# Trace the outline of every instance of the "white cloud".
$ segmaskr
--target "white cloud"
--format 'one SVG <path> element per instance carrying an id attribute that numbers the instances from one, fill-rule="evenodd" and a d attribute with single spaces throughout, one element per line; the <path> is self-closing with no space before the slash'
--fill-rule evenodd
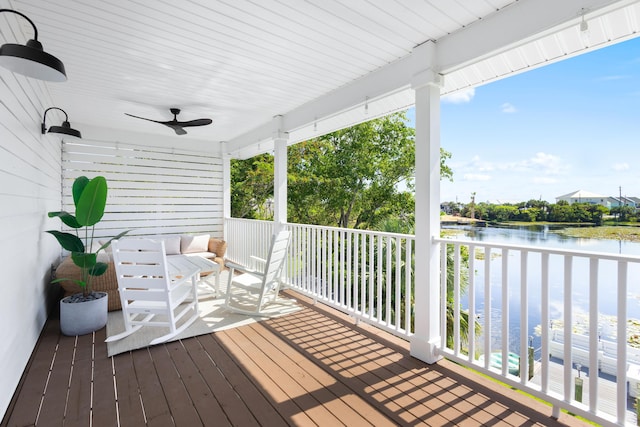
<path id="1" fill-rule="evenodd" d="M 628 76 L 622 75 L 610 75 L 608 76 L 604 76 L 599 79 L 601 81 L 612 81 L 626 79 L 628 78 Z"/>
<path id="2" fill-rule="evenodd" d="M 568 172 L 569 167 L 562 159 L 554 155 L 541 152 L 537 152 L 534 157 L 522 161 L 501 165 L 506 170 L 530 173 L 535 173 L 539 175 L 564 175 Z"/>
<path id="3" fill-rule="evenodd" d="M 475 95 L 475 90 L 476 89 L 472 88 L 467 89 L 452 93 L 444 96 L 440 99 L 444 102 L 456 104 L 467 103 L 471 102 Z"/>
<path id="4" fill-rule="evenodd" d="M 504 113 L 513 113 L 517 112 L 517 110 L 515 106 L 510 103 L 506 102 L 501 105 L 501 111 Z"/>
<path id="5" fill-rule="evenodd" d="M 554 184 L 558 182 L 558 180 L 554 178 L 548 177 L 534 177 L 532 180 L 533 183 L 538 184 Z"/>
<path id="6" fill-rule="evenodd" d="M 629 170 L 630 167 L 628 163 L 624 162 L 626 163 L 617 163 L 612 166 L 612 169 L 616 171 L 620 171 Z"/>
<path id="7" fill-rule="evenodd" d="M 463 179 L 466 181 L 487 181 L 491 180 L 491 176 L 490 175 L 482 174 L 475 174 L 469 173 L 463 175 Z"/>

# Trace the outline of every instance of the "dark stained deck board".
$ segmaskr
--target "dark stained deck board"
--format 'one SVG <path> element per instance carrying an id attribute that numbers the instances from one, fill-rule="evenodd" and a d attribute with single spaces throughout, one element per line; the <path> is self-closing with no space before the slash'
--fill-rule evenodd
<path id="1" fill-rule="evenodd" d="M 73 355 L 72 367 L 65 413 L 65 426 L 76 427 L 82 427 L 90 425 L 91 412 L 92 384 L 93 368 L 92 364 L 93 356 L 93 334 L 87 334 L 82 336 L 78 336 L 74 350 Z"/>
<path id="2" fill-rule="evenodd" d="M 190 398 L 184 398 L 188 396 L 185 385 L 177 372 L 169 353 L 170 348 L 176 348 L 172 343 L 165 345 L 151 347 L 149 350 L 159 378 L 163 393 L 174 422 L 176 425 L 193 426 L 201 424 L 201 421 Z"/>
<path id="3" fill-rule="evenodd" d="M 52 365 L 52 370 L 46 388 L 45 397 L 42 402 L 41 410 L 38 419 L 43 421 L 48 420 L 55 420 L 64 418 L 66 402 L 75 346 L 76 337 L 72 337 L 60 336 Z"/>
<path id="4" fill-rule="evenodd" d="M 378 426 L 393 425 L 388 418 L 384 417 L 369 404 L 356 396 L 345 386 L 309 360 L 302 354 L 285 343 L 282 339 L 268 341 L 267 336 L 273 335 L 265 328 L 263 323 L 256 323 L 247 328 L 238 329 L 237 332 L 244 334 L 249 340 L 269 358 L 275 366 L 285 372 L 304 389 L 306 394 L 311 395 L 332 414 L 339 414 L 340 418 L 338 422 L 347 425 L 364 425 L 368 423 Z M 279 371 L 269 369 L 268 372 L 279 381 L 281 377 Z M 294 362 L 283 366 L 282 361 Z M 323 422 L 329 419 L 322 417 Z"/>
<path id="5" fill-rule="evenodd" d="M 92 414 L 93 427 L 111 427 L 117 425 L 116 396 L 113 374 L 113 359 L 105 357 L 103 353 L 94 358 L 93 391 Z M 98 345 L 93 350 L 99 352 L 104 350 L 100 345 L 106 338 L 106 330 L 102 329 L 95 333 L 95 341 Z"/>
<path id="6" fill-rule="evenodd" d="M 166 345 L 168 351 L 173 363 L 177 374 L 184 385 L 184 392 L 187 393 L 196 412 L 199 419 L 204 423 L 215 420 L 217 425 L 221 425 L 227 421 L 224 412 L 216 400 L 212 391 L 202 377 L 190 354 L 185 348 L 183 342 L 177 341 Z"/>
<path id="7" fill-rule="evenodd" d="M 146 423 L 140 397 L 139 386 L 131 353 L 123 353 L 112 358 L 114 367 L 115 377 L 109 377 L 113 381 L 117 397 L 117 408 L 118 418 L 122 427 L 129 427 L 142 426 Z"/>
<path id="8" fill-rule="evenodd" d="M 232 392 L 228 392 L 226 387 L 222 389 L 222 394 L 219 398 L 231 423 L 237 426 L 258 426 L 262 422 L 272 426 L 287 425 L 285 418 L 288 412 L 274 406 L 270 397 L 263 394 L 247 376 L 246 367 L 250 362 L 239 364 L 227 351 L 221 344 L 219 340 L 220 333 L 198 337 L 198 339 L 220 371 L 220 375 L 227 383 Z M 218 390 L 214 388 L 216 396 L 220 396 Z"/>
<path id="9" fill-rule="evenodd" d="M 318 381 L 313 377 L 318 369 L 314 365 L 314 370 L 304 369 L 302 361 L 297 362 L 284 355 L 275 346 L 282 347 L 280 341 L 268 340 L 253 328 L 243 328 L 228 331 L 227 335 L 231 338 L 238 347 L 236 351 L 244 352 L 243 359 L 250 357 L 255 364 L 249 371 L 252 375 L 258 369 L 265 375 L 278 384 L 286 394 L 288 399 L 296 403 L 300 412 L 304 412 L 317 423 L 321 421 L 333 425 L 365 425 L 365 420 L 341 401 Z M 282 364 L 282 362 L 289 360 L 295 363 Z M 342 415 L 340 419 L 334 414 Z"/>
<path id="10" fill-rule="evenodd" d="M 365 324 L 355 326 L 348 316 L 323 306 L 312 306 L 306 298 L 295 295 L 304 307 L 299 312 L 233 329 L 130 352 L 110 358 L 106 356 L 103 331 L 77 338 L 60 336 L 58 322 L 53 318 L 47 323 L 10 407 L 0 427 L 33 425 L 40 409 L 39 425 L 76 425 L 113 426 L 167 426 L 228 425 L 232 426 L 341 425 L 449 425 L 472 426 L 483 425 L 511 426 L 532 425 L 543 426 L 584 425 L 578 420 L 563 414 L 560 422 L 550 418 L 551 409 L 447 361 L 427 365 L 409 356 L 408 343 Z"/>
<path id="11" fill-rule="evenodd" d="M 41 334 L 40 338 L 29 363 L 27 369 L 19 386 L 21 393 L 29 397 L 24 399 L 18 399 L 14 396 L 12 403 L 8 409 L 12 415 L 12 422 L 17 426 L 27 426 L 35 424 L 47 380 L 50 372 L 52 361 L 52 356 L 55 352 L 58 342 L 59 323 L 55 319 L 47 322 Z"/>
<path id="12" fill-rule="evenodd" d="M 321 316 L 311 313 L 307 317 L 306 327 L 296 332 L 292 340 L 294 344 L 299 341 L 304 350 L 317 357 L 317 362 L 335 373 L 333 377 L 342 377 L 342 381 L 352 390 L 362 390 L 361 395 L 383 412 L 393 418 L 400 414 L 396 422 L 410 423 L 419 420 L 419 414 L 414 414 L 415 401 L 398 390 L 385 379 L 393 375 L 385 369 L 381 362 L 382 355 L 376 351 L 377 345 L 367 338 L 352 333 L 352 329 L 342 325 L 337 327 L 334 322 L 329 322 Z M 275 319 L 272 324 L 275 329 L 286 331 L 293 325 L 290 319 Z"/>
<path id="13" fill-rule="evenodd" d="M 138 386 L 140 393 L 140 397 L 146 417 L 147 425 L 154 427 L 170 426 L 174 425 L 167 399 L 163 391 L 159 373 L 156 369 L 149 348 L 131 352 L 136 377 L 138 381 Z"/>
<path id="14" fill-rule="evenodd" d="M 228 336 L 237 346 L 238 351 L 233 352 L 233 355 L 240 360 L 251 360 L 252 366 L 247 368 L 251 376 L 266 376 L 286 395 L 285 399 L 292 401 L 298 406 L 300 412 L 304 412 L 313 420 L 324 419 L 331 425 L 340 425 L 340 421 L 329 411 L 322 407 L 313 395 L 309 393 L 289 375 L 289 373 L 275 363 L 269 363 L 270 361 L 266 356 L 254 347 L 252 342 L 248 339 L 238 329 L 226 331 L 224 335 Z M 290 370 L 294 366 L 288 366 Z M 226 341 L 227 345 L 232 344 Z"/>

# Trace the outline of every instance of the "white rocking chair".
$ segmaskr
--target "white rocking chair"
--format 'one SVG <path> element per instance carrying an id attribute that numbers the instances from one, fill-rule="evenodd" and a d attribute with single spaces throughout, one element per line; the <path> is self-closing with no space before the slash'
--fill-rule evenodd
<path id="1" fill-rule="evenodd" d="M 250 269 L 228 261 L 224 263 L 230 270 L 225 302 L 226 307 L 236 312 L 252 315 L 269 315 L 263 312 L 265 305 L 276 301 L 280 289 L 282 272 L 287 253 L 291 231 L 284 230 L 273 236 L 267 260 L 252 257 L 264 264 L 263 270 Z M 234 277 L 235 270 L 241 270 L 244 274 Z"/>
<path id="2" fill-rule="evenodd" d="M 145 239 L 131 239 L 111 242 L 125 327 L 125 332 L 106 338 L 106 342 L 119 340 L 135 332 L 144 326 L 167 327 L 170 332 L 151 341 L 150 345 L 158 344 L 166 341 L 183 331 L 198 317 L 197 284 L 198 268 L 180 272 L 180 276 L 173 278 L 169 276 L 164 246 L 164 242 Z M 178 322 L 189 314 L 191 315 L 178 326 Z"/>

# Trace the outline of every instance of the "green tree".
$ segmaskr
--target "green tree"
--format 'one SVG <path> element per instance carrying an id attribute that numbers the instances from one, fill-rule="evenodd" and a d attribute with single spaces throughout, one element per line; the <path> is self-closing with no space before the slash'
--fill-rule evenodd
<path id="1" fill-rule="evenodd" d="M 262 154 L 245 160 L 239 160 L 235 159 L 231 161 L 231 216 L 237 218 L 264 219 L 270 219 L 268 210 L 265 206 L 268 199 L 273 196 L 273 156 L 266 154 Z"/>
<path id="2" fill-rule="evenodd" d="M 344 129 L 289 147 L 289 185 L 290 205 L 295 205 L 288 214 L 293 222 L 308 222 L 309 212 L 317 223 L 342 227 L 367 228 L 385 216 L 408 214 L 413 211 L 413 199 L 404 194 L 400 187 L 412 188 L 415 162 L 414 129 L 408 125 L 405 114 L 400 112 Z M 317 218 L 320 212 L 325 219 Z"/>
<path id="3" fill-rule="evenodd" d="M 413 216 L 415 204 L 413 193 L 414 185 L 415 154 L 414 129 L 409 126 L 404 113 L 397 113 L 377 119 L 288 147 L 288 219 L 292 222 L 370 229 L 377 223 L 387 218 L 407 218 Z M 270 210 L 264 208 L 273 194 L 273 156 L 265 154 L 245 160 L 231 160 L 231 213 L 233 217 L 260 219 L 271 219 Z M 452 179 L 453 173 L 446 163 L 452 154 L 441 148 L 440 166 L 442 179 Z"/>
<path id="4" fill-rule="evenodd" d="M 625 205 L 624 206 L 620 206 L 614 207 L 610 210 L 611 214 L 617 215 L 619 221 L 629 221 L 629 219 L 635 215 L 635 208 Z"/>

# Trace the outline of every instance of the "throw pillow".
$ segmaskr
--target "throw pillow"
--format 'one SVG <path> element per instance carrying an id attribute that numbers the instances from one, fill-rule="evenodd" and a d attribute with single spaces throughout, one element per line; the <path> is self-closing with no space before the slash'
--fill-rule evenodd
<path id="1" fill-rule="evenodd" d="M 205 234 L 201 235 L 182 235 L 180 247 L 181 247 L 181 253 L 186 254 L 190 253 L 207 252 L 208 250 L 208 243 L 210 238 L 210 234 Z"/>

